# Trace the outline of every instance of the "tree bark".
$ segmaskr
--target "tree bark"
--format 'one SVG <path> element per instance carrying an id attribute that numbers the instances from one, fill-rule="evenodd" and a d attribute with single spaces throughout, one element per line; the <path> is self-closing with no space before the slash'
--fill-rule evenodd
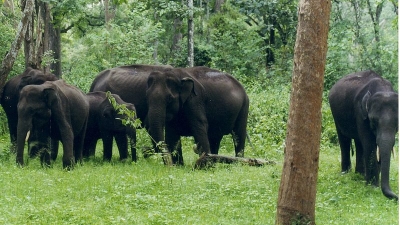
<path id="1" fill-rule="evenodd" d="M 188 65 L 189 67 L 193 67 L 194 65 L 194 30 L 193 11 L 193 0 L 188 0 L 189 17 L 188 18 Z"/>
<path id="2" fill-rule="evenodd" d="M 181 31 L 182 29 L 183 22 L 181 18 L 177 16 L 174 20 L 173 30 L 174 32 L 172 40 L 172 44 L 170 50 L 170 58 L 174 58 L 180 51 L 180 43 L 183 37 L 183 35 Z"/>
<path id="3" fill-rule="evenodd" d="M 215 13 L 219 13 L 221 10 L 222 5 L 224 4 L 224 0 L 217 0 L 215 1 L 215 5 L 214 7 Z"/>
<path id="4" fill-rule="evenodd" d="M 203 153 L 200 157 L 196 162 L 194 168 L 197 169 L 205 169 L 214 166 L 215 163 L 222 163 L 229 164 L 240 163 L 245 164 L 251 166 L 260 166 L 267 165 L 276 164 L 275 162 L 267 160 L 253 158 L 235 157 L 227 156 L 212 154 Z"/>
<path id="5" fill-rule="evenodd" d="M 276 224 L 315 224 L 315 210 L 316 190 L 319 156 L 319 150 L 321 130 L 321 112 L 324 70 L 327 50 L 327 39 L 329 27 L 329 16 L 332 3 L 328 0 L 300 0 L 299 5 L 297 34 L 295 47 L 293 76 L 288 125 L 287 130 L 285 154 L 278 199 L 277 209 Z"/>
<path id="6" fill-rule="evenodd" d="M 7 77 L 12 68 L 18 53 L 19 49 L 20 49 L 26 33 L 28 25 L 31 23 L 32 16 L 34 5 L 34 0 L 26 0 L 25 6 L 24 9 L 23 16 L 18 26 L 17 31 L 16 37 L 2 62 L 2 66 L 0 69 L 0 99 L 3 91 L 3 88 L 7 79 Z"/>

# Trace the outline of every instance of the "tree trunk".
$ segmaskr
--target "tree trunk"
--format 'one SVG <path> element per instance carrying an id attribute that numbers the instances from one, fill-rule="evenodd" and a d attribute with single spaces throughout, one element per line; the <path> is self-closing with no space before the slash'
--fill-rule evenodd
<path id="1" fill-rule="evenodd" d="M 221 10 L 222 5 L 224 4 L 224 0 L 217 0 L 215 1 L 215 5 L 214 7 L 215 13 L 219 13 Z"/>
<path id="2" fill-rule="evenodd" d="M 330 1 L 310 0 L 300 0 L 299 5 L 297 34 L 294 57 L 294 64 L 292 86 L 286 142 L 285 155 L 283 168 L 280 185 L 277 209 L 276 224 L 315 224 L 315 207 L 317 176 L 318 172 L 319 152 L 321 129 L 321 112 L 324 70 L 327 50 L 327 39 L 329 27 L 329 17 L 331 5 Z"/>
<path id="3" fill-rule="evenodd" d="M 28 25 L 31 23 L 32 16 L 34 4 L 34 0 L 26 0 L 25 6 L 24 9 L 23 16 L 18 26 L 16 37 L 2 62 L 2 66 L 0 69 L 0 99 L 3 91 L 3 88 L 7 79 L 7 77 L 12 68 L 18 53 L 19 49 L 20 49 L 26 33 Z"/>
<path id="4" fill-rule="evenodd" d="M 193 11 L 193 0 L 188 0 L 189 15 L 188 22 L 188 65 L 189 67 L 193 67 L 194 65 L 194 30 Z"/>
<path id="5" fill-rule="evenodd" d="M 53 61 L 50 65 L 50 68 L 51 72 L 59 78 L 61 78 L 62 74 L 61 63 L 61 31 L 59 27 L 54 28 L 53 24 L 51 22 L 50 35 L 50 42 L 49 44 L 51 49 L 53 53 Z"/>
<path id="6" fill-rule="evenodd" d="M 174 20 L 173 31 L 174 31 L 171 48 L 170 49 L 170 58 L 175 58 L 176 56 L 180 51 L 180 43 L 182 39 L 183 36 L 181 31 L 182 29 L 183 22 L 181 18 L 177 16 Z"/>

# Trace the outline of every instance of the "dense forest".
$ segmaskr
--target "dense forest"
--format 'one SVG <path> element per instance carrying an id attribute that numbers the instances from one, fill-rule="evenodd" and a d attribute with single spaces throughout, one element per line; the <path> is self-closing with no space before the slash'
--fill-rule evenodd
<path id="1" fill-rule="evenodd" d="M 237 77 L 260 78 L 260 82 L 268 82 L 289 83 L 291 79 L 293 52 L 296 31 L 297 13 L 297 1 L 276 0 L 278 1 L 204 0 L 194 1 L 194 8 L 190 11 L 185 1 L 109 0 L 96 1 L 86 0 L 73 0 L 69 1 L 43 1 L 52 21 L 53 29 L 61 34 L 61 55 L 51 48 L 42 52 L 35 63 L 45 67 L 56 61 L 61 63 L 61 71 L 63 78 L 72 82 L 86 90 L 92 79 L 99 71 L 120 65 L 135 64 L 167 64 L 177 67 L 186 67 L 188 53 L 188 12 L 193 10 L 194 32 L 194 65 L 204 65 L 230 73 Z M 347 0 L 345 1 L 333 1 L 332 6 L 325 84 L 326 90 L 340 77 L 351 72 L 368 69 L 372 69 L 397 84 L 397 52 L 398 41 L 397 20 L 398 6 L 396 1 Z M 1 6 L 0 47 L 0 55 L 4 56 L 9 49 L 21 16 L 21 7 L 24 1 L 5 0 Z M 21 51 L 10 76 L 20 73 L 24 67 L 24 51 Z M 30 42 L 38 42 L 43 31 L 38 24 Z M 35 14 L 44 13 L 37 4 Z M 41 24 L 41 20 L 34 23 Z"/>

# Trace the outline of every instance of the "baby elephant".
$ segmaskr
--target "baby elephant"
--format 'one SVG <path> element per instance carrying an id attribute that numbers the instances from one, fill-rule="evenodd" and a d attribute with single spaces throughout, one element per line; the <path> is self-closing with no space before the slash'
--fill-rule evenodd
<path id="1" fill-rule="evenodd" d="M 131 148 L 132 161 L 137 161 L 136 150 L 136 129 L 131 126 L 125 126 L 122 122 L 127 116 L 119 114 L 113 106 L 107 96 L 106 92 L 91 92 L 86 95 L 89 105 L 89 115 L 83 151 L 83 157 L 87 158 L 90 156 L 94 156 L 97 140 L 101 138 L 103 142 L 103 149 L 104 153 L 103 158 L 105 160 L 110 161 L 112 156 L 112 152 L 113 138 L 115 138 L 119 150 L 120 160 L 126 160 L 128 157 L 128 137 Z M 111 95 L 118 104 L 124 104 L 128 110 L 136 112 L 134 105 L 123 101 L 118 95 L 112 94 Z"/>

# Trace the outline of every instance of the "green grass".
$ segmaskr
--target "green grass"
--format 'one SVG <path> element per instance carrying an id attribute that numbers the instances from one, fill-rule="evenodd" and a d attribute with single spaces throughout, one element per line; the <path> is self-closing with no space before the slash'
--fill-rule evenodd
<path id="1" fill-rule="evenodd" d="M 288 97 L 287 91 L 284 87 L 282 90 L 268 90 L 250 94 L 252 101 L 249 123 L 249 132 L 254 148 L 246 145 L 246 156 L 264 158 L 274 160 L 277 164 L 260 167 L 252 167 L 241 165 L 225 165 L 219 164 L 208 170 L 192 170 L 197 157 L 192 150 L 192 138 L 185 138 L 183 142 L 185 166 L 179 167 L 165 167 L 159 157 L 144 159 L 140 153 L 138 163 L 119 163 L 116 149 L 111 163 L 102 162 L 102 151 L 98 150 L 95 157 L 71 171 L 63 171 L 60 155 L 52 168 L 42 168 L 38 159 L 29 159 L 26 167 L 20 168 L 15 165 L 15 155 L 8 154 L 8 137 L 0 138 L 0 181 L 1 185 L 0 204 L 0 224 L 197 224 L 274 224 L 280 178 L 283 160 L 283 148 Z M 398 203 L 387 199 L 383 196 L 380 189 L 365 185 L 363 178 L 353 172 L 344 175 L 340 174 L 340 151 L 338 145 L 334 144 L 335 139 L 328 108 L 325 103 L 323 110 L 323 129 L 319 165 L 316 208 L 316 224 L 372 224 L 387 225 L 398 224 Z M 393 191 L 398 194 L 398 150 L 391 163 L 390 184 Z M 220 154 L 233 156 L 233 143 L 228 135 L 222 142 Z M 148 139 L 143 130 L 139 130 L 139 146 L 148 145 Z M 99 142 L 98 149 L 102 148 Z"/>

